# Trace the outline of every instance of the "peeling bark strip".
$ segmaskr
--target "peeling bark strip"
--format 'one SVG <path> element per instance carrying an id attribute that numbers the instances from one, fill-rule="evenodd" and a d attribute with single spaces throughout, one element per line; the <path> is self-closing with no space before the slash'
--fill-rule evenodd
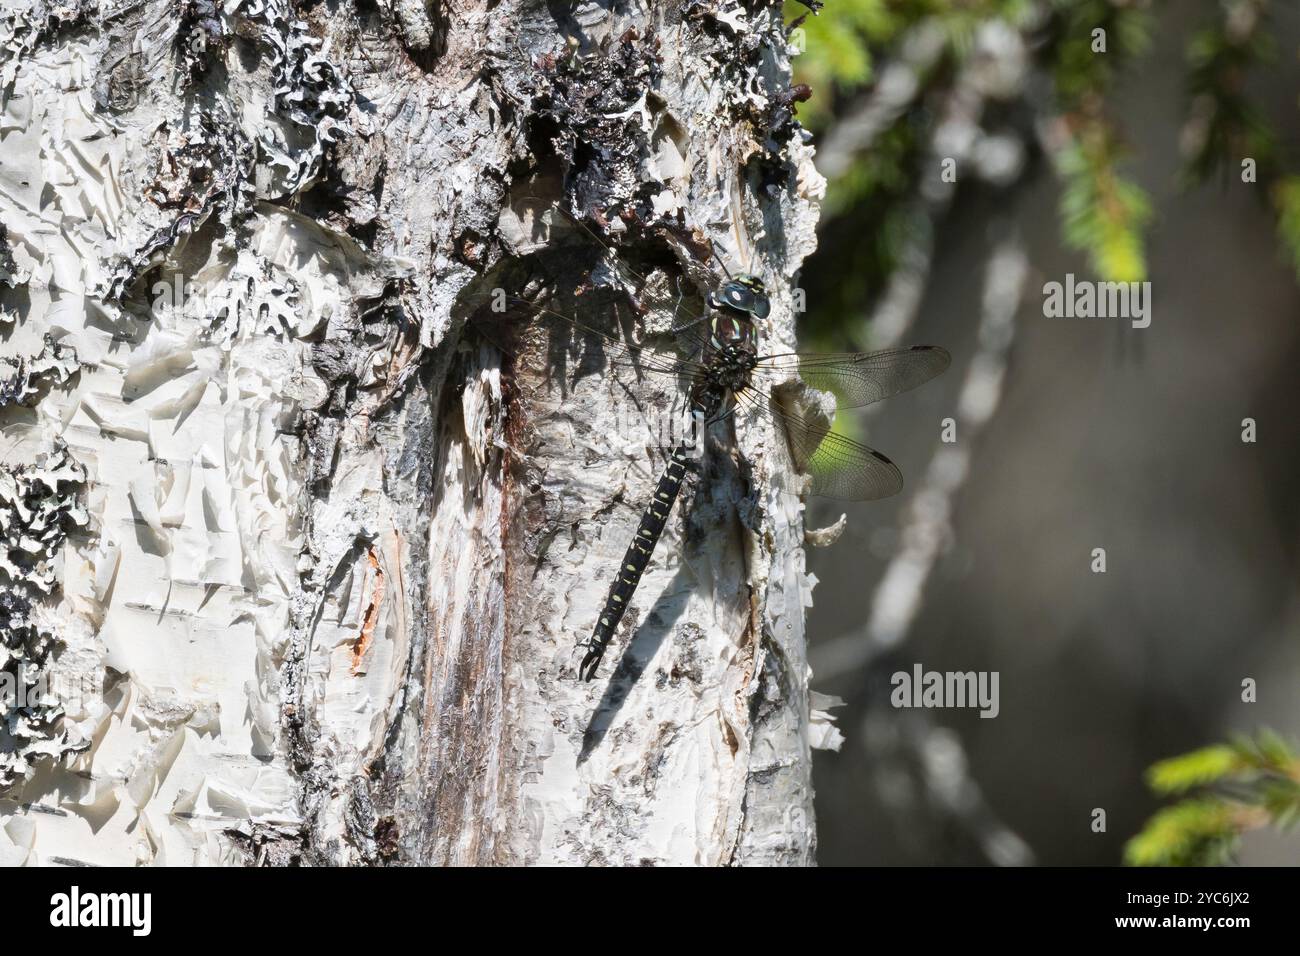
<path id="1" fill-rule="evenodd" d="M 373 548 L 367 554 L 371 577 L 371 597 L 364 613 L 362 626 L 352 651 L 351 672 L 354 676 L 361 672 L 367 652 L 374 638 L 374 634 L 385 596 L 385 584 L 383 572 Z"/>
<path id="2" fill-rule="evenodd" d="M 673 383 L 644 379 L 526 333 L 508 350 L 475 322 L 485 290 L 548 291 L 606 329 L 633 313 L 601 250 L 577 229 L 550 231 L 539 214 L 555 202 L 584 218 L 651 282 L 639 320 L 648 332 L 669 326 L 673 294 L 698 309 L 712 275 L 711 244 L 774 291 L 768 344 L 793 346 L 790 283 L 810 250 L 821 183 L 794 115 L 780 5 L 710 0 L 625 5 L 251 0 L 12 1 L 0 15 L 0 404 L 2 531 L 25 557 L 0 569 L 9 668 L 57 669 L 64 684 L 26 710 L 8 708 L 0 746 L 0 862 L 173 863 L 810 863 L 813 852 L 801 509 L 772 492 L 778 436 L 743 418 L 734 425 L 742 458 L 717 434 L 606 657 L 609 680 L 578 682 L 579 650 L 660 467 L 649 432 L 616 428 L 618 402 L 653 410 L 681 400 Z"/>

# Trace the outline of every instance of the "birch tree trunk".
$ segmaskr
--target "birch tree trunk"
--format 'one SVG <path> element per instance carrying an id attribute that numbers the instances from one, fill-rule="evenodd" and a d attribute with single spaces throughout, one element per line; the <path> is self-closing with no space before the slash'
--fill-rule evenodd
<path id="1" fill-rule="evenodd" d="M 548 230 L 539 212 L 555 201 L 589 216 L 679 222 L 774 290 L 768 344 L 792 346 L 792 284 L 812 241 L 820 182 L 795 122 L 780 4 L 729 0 L 636 3 L 220 0 L 11 1 L 0 16 L 0 335 L 5 336 L 0 384 L 0 573 L 8 720 L 0 734 L 0 860 L 6 863 L 695 863 L 811 863 L 810 743 L 835 738 L 806 691 L 802 510 L 780 494 L 779 436 L 743 417 L 715 438 L 694 489 L 677 511 L 595 683 L 576 680 L 580 650 L 662 465 L 638 426 L 618 432 L 614 408 L 681 402 L 678 387 L 600 365 L 557 371 L 546 348 L 503 348 L 466 322 L 476 297 L 519 274 L 572 293 L 600 262 Z M 614 243 L 699 304 L 699 248 L 629 227 Z M 663 329 L 664 309 L 649 309 L 646 325 Z"/>

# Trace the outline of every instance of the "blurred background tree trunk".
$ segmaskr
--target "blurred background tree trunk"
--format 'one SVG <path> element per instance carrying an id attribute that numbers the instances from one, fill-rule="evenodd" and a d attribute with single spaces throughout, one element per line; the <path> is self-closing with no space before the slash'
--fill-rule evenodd
<path id="1" fill-rule="evenodd" d="M 569 4 L 228 0 L 51 3 L 19 0 L 0 15 L 0 319 L 7 363 L 1 398 L 6 670 L 22 691 L 0 740 L 0 856 L 8 863 L 810 863 L 813 857 L 809 740 L 835 740 L 806 692 L 802 513 L 749 487 L 770 488 L 772 434 L 741 429 L 746 467 L 723 453 L 709 457 L 693 505 L 680 506 L 597 682 L 577 682 L 575 642 L 586 638 L 660 467 L 641 431 L 615 433 L 614 401 L 673 399 L 610 373 L 555 375 L 546 350 L 507 354 L 465 325 L 476 299 L 508 275 L 578 290 L 601 255 L 556 249 L 540 212 L 558 202 L 591 221 L 678 220 L 774 289 L 775 341 L 793 344 L 790 286 L 812 239 L 821 182 L 791 112 L 785 29 L 778 6 Z M 646 230 L 624 238 L 663 282 L 699 263 Z"/>
<path id="2" fill-rule="evenodd" d="M 838 0 L 804 25 L 806 52 L 795 60 L 796 78 L 815 90 L 800 116 L 816 135 L 818 169 L 828 179 L 818 250 L 800 277 L 810 305 L 801 332 L 834 348 L 929 342 L 951 350 L 955 366 L 934 385 L 875 407 L 863 417 L 870 443 L 896 459 L 910 483 L 896 499 L 848 508 L 848 529 L 835 548 L 811 552 L 810 568 L 820 581 L 809 619 L 813 689 L 843 697 L 844 751 L 816 760 L 821 863 L 1114 865 L 1157 804 L 1143 777 L 1154 760 L 1268 726 L 1291 738 L 1300 722 L 1296 644 L 1300 460 L 1293 371 L 1300 353 L 1296 264 L 1300 262 L 1300 126 L 1295 121 L 1300 13 L 1294 4 L 1255 0 L 1018 2 L 907 4 Z M 934 669 L 999 671 L 1003 710 L 994 721 L 967 711 L 897 710 L 889 704 L 890 676 L 919 662 Z M 1091 281 L 1149 280 L 1156 305 L 1150 329 L 1115 321 L 1063 321 L 1044 314 L 1044 285 L 1070 275 Z M 1295 861 L 1296 835 L 1264 829 L 1244 836 L 1242 862 Z M 1274 423 L 1275 441 L 1242 442 L 1245 417 Z M 1109 572 L 1093 575 L 1085 558 L 1099 545 L 1108 548 Z M 1240 681 L 1250 676 L 1274 691 L 1243 703 Z M 941 442 L 941 420 L 953 417 L 956 442 Z M 1091 828 L 1094 808 L 1108 811 L 1106 832 Z"/>

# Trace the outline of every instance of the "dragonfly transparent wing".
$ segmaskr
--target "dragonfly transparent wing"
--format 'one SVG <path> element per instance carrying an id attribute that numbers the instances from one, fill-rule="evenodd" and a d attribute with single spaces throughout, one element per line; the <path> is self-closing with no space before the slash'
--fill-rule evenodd
<path id="1" fill-rule="evenodd" d="M 776 421 L 784 432 L 794 468 L 809 475 L 811 479 L 811 494 L 821 497 L 849 500 L 873 500 L 888 497 L 900 491 L 903 485 L 901 472 L 893 462 L 875 450 L 830 429 L 812 418 L 806 418 L 773 402 L 762 393 L 749 388 L 737 393 L 737 400 L 743 405 L 764 412 Z"/>
<path id="2" fill-rule="evenodd" d="M 504 326 L 517 324 L 521 316 L 528 316 L 537 324 L 552 333 L 551 346 L 569 350 L 584 350 L 593 345 L 598 346 L 605 361 L 611 365 L 638 371 L 698 378 L 706 367 L 698 359 L 685 357 L 668 348 L 625 341 L 592 325 L 518 297 L 507 296 L 496 300 L 509 307 L 506 312 L 481 311 L 474 324 L 500 347 L 505 336 Z M 703 348 L 704 336 L 695 329 L 686 329 L 674 336 L 684 352 L 697 353 Z M 496 329 L 494 320 L 499 321 L 503 327 Z"/>
<path id="3" fill-rule="evenodd" d="M 930 346 L 915 346 L 874 352 L 815 354 L 785 353 L 759 357 L 753 376 L 756 387 L 762 389 L 788 379 L 796 372 L 810 387 L 834 393 L 840 408 L 862 407 L 919 386 L 943 372 L 951 362 L 950 354 L 942 348 Z"/>

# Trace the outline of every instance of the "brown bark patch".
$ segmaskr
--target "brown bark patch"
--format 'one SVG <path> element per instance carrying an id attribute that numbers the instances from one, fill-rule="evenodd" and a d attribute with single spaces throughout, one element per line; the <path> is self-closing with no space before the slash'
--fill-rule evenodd
<path id="1" fill-rule="evenodd" d="M 364 615 L 361 630 L 354 645 L 352 655 L 351 673 L 355 676 L 361 672 L 365 654 L 373 639 L 374 630 L 381 610 L 386 588 L 384 574 L 375 550 L 371 548 L 366 555 L 372 572 L 371 598 Z"/>

